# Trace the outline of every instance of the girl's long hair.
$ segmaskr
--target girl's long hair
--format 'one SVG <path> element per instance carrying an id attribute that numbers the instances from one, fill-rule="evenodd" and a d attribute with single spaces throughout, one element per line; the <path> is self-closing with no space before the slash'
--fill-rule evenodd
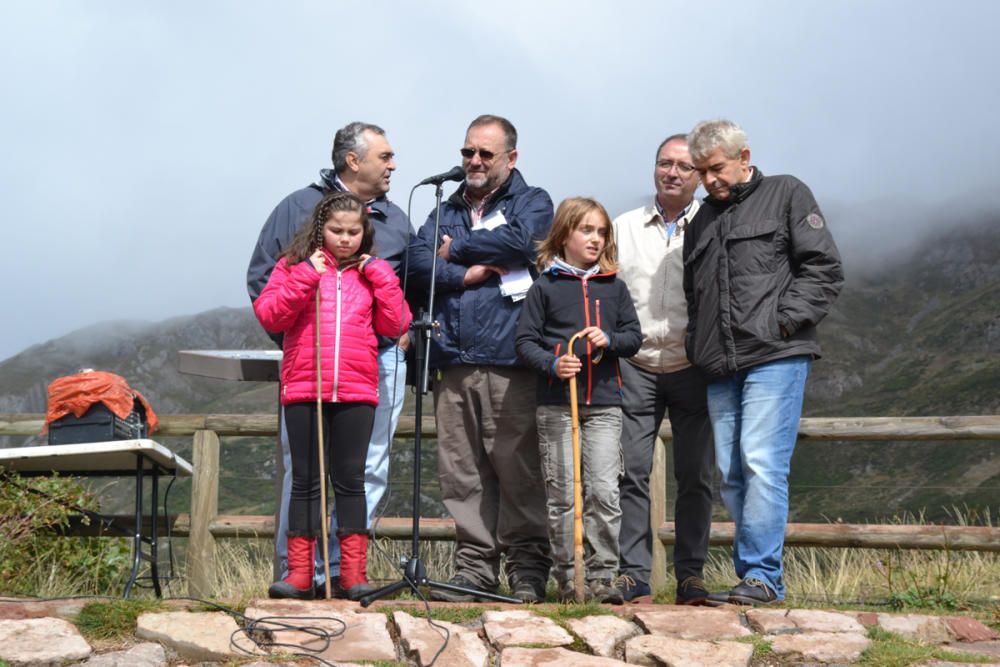
<path id="1" fill-rule="evenodd" d="M 359 262 L 361 254 L 371 254 L 374 242 L 374 228 L 370 221 L 365 203 L 353 193 L 336 191 L 328 194 L 317 204 L 308 221 L 295 236 L 283 255 L 288 265 L 294 265 L 309 258 L 317 249 L 323 247 L 323 228 L 335 213 L 342 212 L 354 213 L 360 216 L 363 230 L 362 240 L 358 251 L 349 258 L 339 262 L 339 268 L 346 268 Z"/>
<path id="2" fill-rule="evenodd" d="M 597 212 L 607 225 L 607 234 L 605 246 L 598 259 L 601 273 L 618 271 L 617 251 L 612 224 L 606 209 L 595 199 L 584 197 L 571 197 L 562 201 L 557 209 L 549 235 L 542 241 L 538 242 L 536 265 L 540 272 L 549 267 L 557 256 L 563 259 L 563 247 L 569 236 L 589 213 Z"/>

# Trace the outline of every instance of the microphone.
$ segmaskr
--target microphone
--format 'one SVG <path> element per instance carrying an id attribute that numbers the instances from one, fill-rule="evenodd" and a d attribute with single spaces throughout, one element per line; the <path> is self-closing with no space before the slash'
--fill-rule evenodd
<path id="1" fill-rule="evenodd" d="M 462 167 L 456 166 L 446 172 L 425 178 L 416 185 L 420 186 L 429 184 L 440 185 L 445 182 L 450 181 L 462 181 L 465 177 L 465 173 Z"/>

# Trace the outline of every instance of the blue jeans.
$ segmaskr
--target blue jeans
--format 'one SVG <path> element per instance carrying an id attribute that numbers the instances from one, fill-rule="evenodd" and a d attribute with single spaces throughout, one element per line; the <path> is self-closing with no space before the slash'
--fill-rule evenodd
<path id="1" fill-rule="evenodd" d="M 721 474 L 721 496 L 735 523 L 733 562 L 738 578 L 758 578 L 776 593 L 778 600 L 784 600 L 782 553 L 788 510 L 788 477 L 800 419 L 805 384 L 811 364 L 811 357 L 796 356 L 752 367 L 708 384 L 708 408 L 714 434 L 717 465 Z"/>
<path id="2" fill-rule="evenodd" d="M 365 464 L 365 491 L 368 526 L 372 524 L 377 506 L 387 489 L 389 470 L 390 446 L 404 402 L 406 373 L 405 353 L 396 345 L 391 345 L 379 350 L 378 360 L 379 372 L 379 403 L 375 411 L 374 424 Z M 288 438 L 282 413 L 280 424 L 280 436 L 283 454 L 284 472 L 278 524 L 275 537 L 275 547 L 281 570 L 281 578 L 287 577 L 287 520 L 292 478 Z M 336 534 L 337 530 L 336 507 L 330 514 L 330 526 L 328 546 L 331 576 L 340 576 L 340 545 Z M 325 579 L 321 545 L 317 543 L 315 561 L 316 565 L 314 579 L 317 585 L 324 583 Z"/>

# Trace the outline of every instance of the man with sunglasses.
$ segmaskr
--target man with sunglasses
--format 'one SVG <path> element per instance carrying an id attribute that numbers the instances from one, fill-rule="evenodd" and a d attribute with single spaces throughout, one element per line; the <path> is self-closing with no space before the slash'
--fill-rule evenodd
<path id="1" fill-rule="evenodd" d="M 553 203 L 544 189 L 529 186 L 515 166 L 518 157 L 516 128 L 505 118 L 484 114 L 470 123 L 461 152 L 465 180 L 443 205 L 437 237 L 433 211 L 418 235 L 438 251 L 434 316 L 441 328 L 432 336 L 430 366 L 437 371 L 434 386 L 440 483 L 443 501 L 456 523 L 457 539 L 453 585 L 497 591 L 501 555 L 506 554 L 506 568 L 513 595 L 527 602 L 543 601 L 551 562 L 546 523 L 546 508 L 535 422 L 535 378 L 533 372 L 520 364 L 513 344 L 523 298 L 533 277 L 536 243 L 546 237 L 553 219 Z M 473 596 L 433 590 L 432 599 L 447 601 L 469 601 Z M 429 279 L 429 262 L 422 270 Z"/>
<path id="2" fill-rule="evenodd" d="M 689 363 L 683 346 L 687 322 L 687 306 L 683 288 L 682 250 L 686 228 L 697 212 L 700 203 L 692 197 L 700 184 L 683 134 L 674 134 L 663 141 L 657 149 L 654 171 L 655 196 L 644 206 L 620 215 L 613 223 L 619 255 L 619 275 L 630 289 L 644 336 L 639 353 L 622 363 L 624 476 L 620 488 L 623 519 L 620 534 L 621 587 L 626 602 L 650 601 L 651 549 L 656 527 L 650 527 L 650 476 L 656 439 L 665 413 L 669 415 L 677 495 L 675 505 L 676 540 L 673 553 L 677 604 L 705 604 L 708 594 L 702 578 L 711 522 L 713 443 L 706 402 L 706 385 L 699 371 Z M 655 489 L 651 492 L 661 494 L 666 490 Z"/>

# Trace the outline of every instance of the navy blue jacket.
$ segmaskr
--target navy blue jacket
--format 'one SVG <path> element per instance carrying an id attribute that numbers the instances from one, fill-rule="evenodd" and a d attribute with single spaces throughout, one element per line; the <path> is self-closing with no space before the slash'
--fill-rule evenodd
<path id="1" fill-rule="evenodd" d="M 553 217 L 553 201 L 543 189 L 528 186 L 516 168 L 488 204 L 483 216 L 484 221 L 499 210 L 507 222 L 492 229 L 472 231 L 470 211 L 463 197 L 464 184 L 443 203 L 438 237 L 434 238 L 434 211 L 417 234 L 433 250 L 445 234 L 452 238 L 448 261 L 438 260 L 433 317 L 440 323 L 440 330 L 432 335 L 430 366 L 436 368 L 459 364 L 509 366 L 521 365 L 514 347 L 515 332 L 522 305 L 501 294 L 499 276 L 493 274 L 485 281 L 468 287 L 464 287 L 464 275 L 469 266 L 480 264 L 501 265 L 510 268 L 533 267 L 536 254 L 536 243 L 547 236 Z M 417 256 L 414 269 L 427 285 L 430 275 L 430 263 Z"/>
<path id="2" fill-rule="evenodd" d="M 535 282 L 528 293 L 517 330 L 516 342 L 517 352 L 525 363 L 539 373 L 537 399 L 539 404 L 567 405 L 569 401 L 569 382 L 554 376 L 554 362 L 565 353 L 569 338 L 587 326 L 597 326 L 609 336 L 609 344 L 597 363 L 592 363 L 597 354 L 585 341 L 576 340 L 573 353 L 581 359 L 583 368 L 577 376 L 578 404 L 583 405 L 621 405 L 621 385 L 618 358 L 632 356 L 638 351 L 642 341 L 641 329 L 631 296 L 625 283 L 613 273 L 597 274 L 585 279 L 554 267 L 545 271 Z"/>
<path id="3" fill-rule="evenodd" d="M 315 207 L 327 192 L 343 189 L 336 183 L 334 170 L 325 169 L 320 172 L 321 182 L 298 190 L 285 197 L 274 209 L 262 228 L 247 269 L 247 288 L 251 303 L 255 301 L 263 290 L 278 259 L 287 248 L 298 231 L 307 222 Z M 388 261 L 402 283 L 406 273 L 403 264 L 408 244 L 410 247 L 410 258 L 406 261 L 409 267 L 429 263 L 430 249 L 416 237 L 405 212 L 383 195 L 369 204 L 369 217 L 375 229 L 373 255 Z M 280 346 L 280 333 L 271 336 Z M 380 346 L 388 345 L 389 339 L 380 339 Z M 423 259 L 413 259 L 422 254 Z"/>

